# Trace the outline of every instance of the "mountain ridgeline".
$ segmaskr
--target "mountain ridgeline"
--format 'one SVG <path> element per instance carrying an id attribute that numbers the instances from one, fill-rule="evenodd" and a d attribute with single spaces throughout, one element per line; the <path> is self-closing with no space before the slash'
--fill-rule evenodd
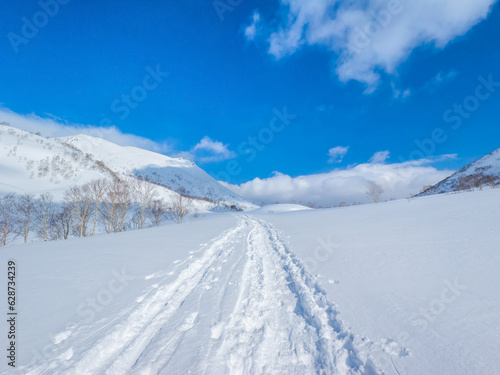
<path id="1" fill-rule="evenodd" d="M 48 138 L 12 127 L 4 123 L 0 127 L 0 196 L 11 193 L 24 194 L 36 194 L 51 193 L 55 199 L 61 201 L 65 193 L 70 187 L 84 184 L 96 179 L 127 179 L 147 181 L 155 185 L 160 193 L 166 197 L 181 194 L 192 197 L 200 212 L 225 207 L 234 207 L 245 210 L 255 206 L 220 184 L 193 162 L 184 158 L 175 158 L 134 147 L 120 146 L 106 140 L 86 135 L 55 138 Z"/>
<path id="2" fill-rule="evenodd" d="M 494 151 L 481 158 L 461 169 L 447 178 L 432 186 L 424 187 L 423 191 L 415 196 L 422 196 L 462 191 L 470 191 L 476 189 L 481 189 L 484 187 L 495 187 L 500 185 L 500 147 Z"/>

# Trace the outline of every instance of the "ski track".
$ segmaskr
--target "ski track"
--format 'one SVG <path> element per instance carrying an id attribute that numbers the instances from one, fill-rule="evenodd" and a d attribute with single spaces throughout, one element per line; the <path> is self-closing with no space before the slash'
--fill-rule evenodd
<path id="1" fill-rule="evenodd" d="M 226 324 L 219 340 L 220 346 L 215 356 L 215 363 L 204 369 L 207 374 L 216 366 L 226 367 L 227 373 L 236 374 L 373 374 L 378 373 L 367 358 L 361 358 L 354 348 L 354 337 L 338 318 L 334 306 L 327 301 L 325 293 L 316 282 L 306 271 L 303 265 L 288 248 L 275 229 L 263 221 L 250 218 L 251 224 L 246 247 L 247 259 L 242 278 L 243 284 L 235 307 Z"/>
<path id="2" fill-rule="evenodd" d="M 168 374 L 177 373 L 216 374 L 382 374 L 370 360 L 370 345 L 361 347 L 355 337 L 339 318 L 335 306 L 327 300 L 326 294 L 314 278 L 306 270 L 303 264 L 288 247 L 276 229 L 264 221 L 245 215 L 239 215 L 239 223 L 202 247 L 199 258 L 189 261 L 173 282 L 158 286 L 136 300 L 135 306 L 127 310 L 118 322 L 112 321 L 93 345 L 80 353 L 74 346 L 45 366 L 23 369 L 26 374 Z M 202 329 L 200 321 L 211 328 L 198 349 L 198 361 L 182 371 L 170 364 L 182 346 L 186 335 L 193 329 Z M 230 288 L 237 289 L 234 303 L 225 312 L 223 306 L 229 305 Z M 203 302 L 207 295 L 215 295 L 210 306 Z M 73 342 L 81 342 L 76 332 Z M 161 271 L 153 277 L 168 273 Z"/>

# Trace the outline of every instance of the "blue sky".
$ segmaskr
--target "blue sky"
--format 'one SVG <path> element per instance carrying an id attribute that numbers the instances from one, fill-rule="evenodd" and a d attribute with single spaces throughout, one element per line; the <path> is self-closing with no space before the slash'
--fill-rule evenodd
<path id="1" fill-rule="evenodd" d="M 0 75 L 0 120 L 22 128 L 24 119 L 37 120 L 42 134 L 60 135 L 91 131 L 121 144 L 131 144 L 174 155 L 192 158 L 212 175 L 231 184 L 235 190 L 255 200 L 273 200 L 288 192 L 287 199 L 307 199 L 307 193 L 289 193 L 298 176 L 322 175 L 330 179 L 369 164 L 376 180 L 390 179 L 385 171 L 391 165 L 422 168 L 427 178 L 412 180 L 411 190 L 419 183 L 429 183 L 499 147 L 500 88 L 490 82 L 500 82 L 500 11 L 494 0 L 454 1 L 367 0 L 356 5 L 344 0 L 218 1 L 92 1 L 43 1 L 39 2 L 3 2 L 0 45 L 2 57 Z M 394 186 L 402 181 L 387 185 L 396 197 L 404 193 Z M 416 165 L 404 162 L 424 159 Z M 324 178 L 315 183 L 325 185 Z M 368 180 L 365 174 L 355 176 Z M 261 191 L 276 191 L 270 195 Z"/>

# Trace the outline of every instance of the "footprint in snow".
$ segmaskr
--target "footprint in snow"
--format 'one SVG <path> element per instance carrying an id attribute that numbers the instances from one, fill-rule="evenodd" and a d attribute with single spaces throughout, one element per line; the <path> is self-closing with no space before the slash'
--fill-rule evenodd
<path id="1" fill-rule="evenodd" d="M 183 325 L 179 328 L 179 331 L 184 332 L 185 332 L 194 327 L 194 324 L 199 313 L 195 312 L 186 317 L 186 318 Z"/>
<path id="2" fill-rule="evenodd" d="M 151 291 L 152 290 L 158 288 L 159 284 L 152 284 L 148 289 L 146 293 L 145 294 L 140 296 L 136 298 L 136 302 L 138 303 L 142 302 Z"/>
<path id="3" fill-rule="evenodd" d="M 57 334 L 53 339 L 54 344 L 56 344 L 56 345 L 64 341 L 72 334 L 73 330 L 72 328 L 71 328 Z"/>

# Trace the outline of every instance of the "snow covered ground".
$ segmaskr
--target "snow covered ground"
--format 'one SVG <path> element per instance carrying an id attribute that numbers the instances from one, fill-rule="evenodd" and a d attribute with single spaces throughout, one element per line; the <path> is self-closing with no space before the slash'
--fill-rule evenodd
<path id="1" fill-rule="evenodd" d="M 500 189 L 496 189 L 326 210 L 300 210 L 290 209 L 206 215 L 185 224 L 48 243 L 38 243 L 2 248 L 0 278 L 6 281 L 7 259 L 15 259 L 18 268 L 17 369 L 9 370 L 5 357 L 0 364 L 2 373 L 25 374 L 317 374 L 500 374 L 500 254 L 499 249 Z M 1 328 L 7 333 L 6 318 Z"/>
<path id="2" fill-rule="evenodd" d="M 311 208 L 302 205 L 296 204 L 270 204 L 272 205 L 267 205 L 252 211 L 253 214 L 273 214 L 287 212 L 306 210 L 310 210 Z"/>

